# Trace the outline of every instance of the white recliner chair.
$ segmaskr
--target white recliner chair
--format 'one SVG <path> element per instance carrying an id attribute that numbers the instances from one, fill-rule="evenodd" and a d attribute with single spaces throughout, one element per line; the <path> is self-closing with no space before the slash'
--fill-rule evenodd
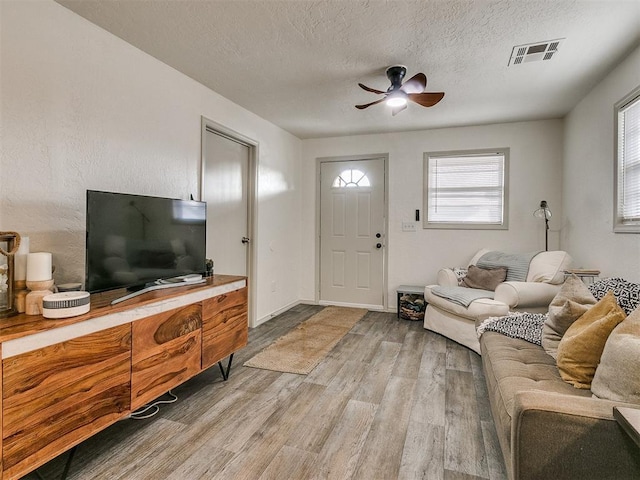
<path id="1" fill-rule="evenodd" d="M 492 294 L 493 298 L 479 298 L 472 301 L 466 306 L 433 293 L 435 286 L 452 287 L 469 290 L 465 287 L 458 286 L 458 277 L 452 268 L 441 268 L 437 275 L 437 285 L 425 286 L 425 299 L 428 303 L 424 319 L 424 328 L 443 335 L 481 354 L 475 327 L 488 317 L 504 316 L 513 311 L 536 313 L 546 313 L 550 303 L 557 293 L 565 279 L 564 271 L 570 267 L 571 257 L 564 251 L 539 252 L 531 259 L 525 281 L 507 281 L 500 283 Z M 476 264 L 481 257 L 491 251 L 482 248 L 463 268 Z"/>

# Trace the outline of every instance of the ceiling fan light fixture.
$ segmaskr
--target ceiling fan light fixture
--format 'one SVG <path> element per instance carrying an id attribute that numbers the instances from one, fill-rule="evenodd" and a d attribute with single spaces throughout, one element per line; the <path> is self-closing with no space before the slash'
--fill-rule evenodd
<path id="1" fill-rule="evenodd" d="M 398 107 L 405 106 L 407 103 L 407 97 L 401 94 L 392 94 L 387 97 L 385 104 L 391 107 Z"/>
<path id="2" fill-rule="evenodd" d="M 418 73 L 402 84 L 402 80 L 406 73 L 406 67 L 402 66 L 395 66 L 387 69 L 387 76 L 391 83 L 386 92 L 358 83 L 359 87 L 366 91 L 384 96 L 374 101 L 364 104 L 354 105 L 357 109 L 362 110 L 376 104 L 385 103 L 391 108 L 391 112 L 393 116 L 406 109 L 409 101 L 413 102 L 424 107 L 432 107 L 442 100 L 444 96 L 444 92 L 425 92 L 427 79 L 424 73 Z"/>

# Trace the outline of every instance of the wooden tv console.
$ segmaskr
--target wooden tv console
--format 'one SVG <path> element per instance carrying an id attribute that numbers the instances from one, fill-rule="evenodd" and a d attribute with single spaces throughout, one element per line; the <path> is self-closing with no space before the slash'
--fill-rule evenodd
<path id="1" fill-rule="evenodd" d="M 1 457 L 0 479 L 7 480 L 23 476 L 117 421 L 126 417 L 133 411 L 227 357 L 246 345 L 248 336 L 247 284 L 246 277 L 215 275 L 202 284 L 154 291 L 115 305 L 109 303 L 125 293 L 121 290 L 91 295 L 91 312 L 77 317 L 51 320 L 40 316 L 20 315 L 0 320 L 0 347 L 2 355 L 1 412 L 2 433 L 0 437 Z"/>

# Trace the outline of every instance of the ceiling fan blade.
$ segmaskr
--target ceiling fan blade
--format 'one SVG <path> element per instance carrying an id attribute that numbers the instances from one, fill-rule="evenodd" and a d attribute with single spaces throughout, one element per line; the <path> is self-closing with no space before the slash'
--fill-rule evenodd
<path id="1" fill-rule="evenodd" d="M 401 90 L 408 94 L 412 94 L 423 93 L 426 87 L 427 81 L 425 73 L 418 73 L 408 80 L 402 85 Z"/>
<path id="2" fill-rule="evenodd" d="M 442 100 L 444 96 L 444 92 L 431 92 L 427 93 L 422 93 L 408 94 L 409 100 L 413 101 L 418 104 L 425 107 L 429 107 L 433 106 Z"/>
<path id="3" fill-rule="evenodd" d="M 407 104 L 405 103 L 406 104 L 396 107 L 391 107 L 392 112 L 392 116 L 394 116 L 401 112 L 402 111 L 407 108 Z"/>
<path id="4" fill-rule="evenodd" d="M 372 88 L 362 84 L 363 83 L 358 83 L 359 86 L 366 91 L 378 94 L 382 94 L 386 93 L 386 92 L 375 89 Z"/>
<path id="5" fill-rule="evenodd" d="M 384 101 L 385 99 L 384 97 L 376 101 L 366 104 L 359 105 L 355 105 L 356 108 L 361 110 L 373 105 L 377 104 Z"/>

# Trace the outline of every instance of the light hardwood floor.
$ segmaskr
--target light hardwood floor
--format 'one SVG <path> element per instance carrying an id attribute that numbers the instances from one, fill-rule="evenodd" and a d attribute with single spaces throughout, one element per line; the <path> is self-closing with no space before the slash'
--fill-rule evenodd
<path id="1" fill-rule="evenodd" d="M 160 413 L 149 420 L 124 420 L 79 445 L 68 479 L 190 480 L 195 479 L 360 479 L 364 480 L 417 479 L 506 479 L 506 475 L 487 399 L 480 357 L 464 347 L 422 328 L 422 322 L 398 320 L 394 314 L 369 312 L 309 375 L 295 375 L 245 367 L 241 364 L 302 321 L 322 309 L 318 306 L 299 305 L 249 332 L 249 345 L 236 354 L 229 381 L 224 382 L 217 367 L 211 368 L 175 390 L 180 400 L 170 405 L 162 405 Z M 64 454 L 38 470 L 47 479 L 57 478 L 64 467 Z M 24 478 L 37 479 L 32 473 Z"/>

